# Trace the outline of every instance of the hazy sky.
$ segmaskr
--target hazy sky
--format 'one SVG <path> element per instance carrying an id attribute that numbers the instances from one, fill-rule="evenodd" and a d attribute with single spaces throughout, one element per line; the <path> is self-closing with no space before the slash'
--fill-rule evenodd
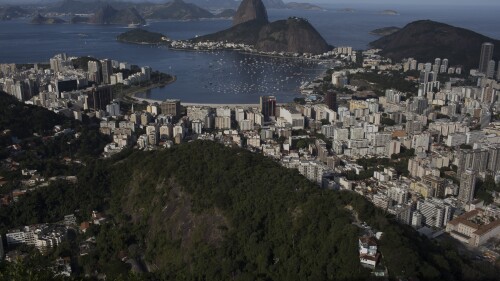
<path id="1" fill-rule="evenodd" d="M 365 3 L 370 4 L 379 4 L 416 5 L 479 5 L 500 6 L 500 0 L 284 0 L 284 2 L 305 2 L 321 4 L 340 4 L 344 5 L 349 6 L 349 4 L 361 4 Z M 47 2 L 47 0 L 0 0 L 0 4 L 5 3 L 10 3 L 43 2 Z M 55 2 L 58 0 L 48 0 L 48 2 Z M 143 2 L 140 0 L 132 0 L 135 2 Z M 167 2 L 170 0 L 164 0 L 160 2 Z M 147 3 L 147 0 L 143 1 Z"/>
<path id="2" fill-rule="evenodd" d="M 420 5 L 424 4 L 429 5 L 429 4 L 436 5 L 454 5 L 458 4 L 463 5 L 465 4 L 470 5 L 491 5 L 500 6 L 500 0 L 445 0 L 302 0 L 284 0 L 284 2 L 304 2 L 315 3 L 322 4 L 320 3 L 330 4 L 334 4 L 339 3 L 348 5 L 350 3 L 354 3 L 359 4 L 363 3 L 376 4 L 396 4 L 403 5 L 407 4 L 412 5 Z"/>

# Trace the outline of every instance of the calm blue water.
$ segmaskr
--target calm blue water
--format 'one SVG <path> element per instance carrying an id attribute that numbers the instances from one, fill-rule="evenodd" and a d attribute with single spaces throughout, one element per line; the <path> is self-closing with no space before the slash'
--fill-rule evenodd
<path id="1" fill-rule="evenodd" d="M 215 53 L 172 51 L 162 48 L 117 43 L 115 37 L 128 29 L 118 26 L 66 25 L 40 26 L 30 25 L 28 20 L 0 21 L 0 63 L 15 63 L 42 62 L 57 53 L 64 52 L 74 56 L 89 55 L 101 58 L 110 58 L 140 65 L 148 65 L 156 69 L 176 75 L 178 79 L 174 84 L 145 93 L 143 96 L 156 99 L 179 98 L 186 102 L 227 103 L 256 103 L 261 94 L 275 94 L 281 102 L 289 101 L 299 95 L 297 89 L 301 82 L 312 79 L 324 71 L 324 66 L 312 63 L 248 56 L 230 52 L 219 52 Z M 495 38 L 500 38 L 500 19 L 496 9 L 485 7 L 472 8 L 468 7 L 442 7 L 400 6 L 330 5 L 327 12 L 282 10 L 269 10 L 270 20 L 282 19 L 293 15 L 307 18 L 318 30 L 330 44 L 337 46 L 346 45 L 361 49 L 366 48 L 369 42 L 378 38 L 369 34 L 372 29 L 389 26 L 403 26 L 412 21 L 422 19 L 431 19 L 470 29 Z M 163 33 L 174 39 L 185 39 L 214 32 L 229 27 L 232 22 L 228 20 L 186 22 L 166 21 L 149 22 L 147 29 Z M 379 12 L 386 9 L 396 10 L 401 14 L 396 16 L 383 15 Z M 353 8 L 356 12 L 350 13 L 336 11 L 343 8 Z"/>

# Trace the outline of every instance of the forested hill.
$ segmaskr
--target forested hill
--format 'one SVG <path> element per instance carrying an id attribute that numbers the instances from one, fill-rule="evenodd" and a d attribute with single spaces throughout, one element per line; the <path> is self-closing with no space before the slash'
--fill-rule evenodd
<path id="1" fill-rule="evenodd" d="M 360 266 L 357 250 L 360 231 L 353 223 L 353 214 L 345 207 L 352 206 L 362 220 L 385 234 L 380 244 L 383 261 L 392 277 L 400 276 L 417 277 L 422 280 L 474 280 L 486 277 L 471 265 L 461 260 L 454 250 L 442 248 L 421 237 L 410 227 L 397 224 L 361 196 L 351 192 L 338 192 L 322 190 L 294 170 L 283 168 L 270 159 L 239 149 L 230 149 L 212 142 L 193 142 L 163 152 L 135 153 L 114 169 L 115 173 L 111 180 L 114 197 L 111 206 L 111 213 L 129 218 L 123 224 L 142 231 L 133 235 L 143 240 L 146 262 L 158 266 L 162 280 L 170 280 L 180 275 L 187 276 L 186 280 L 227 280 L 233 278 L 237 280 L 364 280 L 369 277 L 369 272 Z"/>
<path id="2" fill-rule="evenodd" d="M 34 132 L 40 135 L 45 135 L 47 131 L 51 131 L 55 125 L 63 125 L 70 120 L 69 119 L 40 107 L 25 104 L 20 102 L 14 97 L 0 90 L 0 131 L 11 130 L 12 135 L 19 138 L 24 138 L 30 136 L 32 136 Z"/>
<path id="3" fill-rule="evenodd" d="M 382 49 L 381 54 L 394 60 L 399 61 L 404 58 L 412 57 L 423 62 L 432 61 L 436 58 L 449 58 L 451 65 L 462 65 L 468 69 L 477 68 L 482 44 L 489 41 L 497 46 L 500 42 L 497 40 L 469 30 L 430 20 L 418 20 L 410 23 L 401 29 L 395 32 L 371 42 L 369 46 Z M 500 50 L 495 49 L 493 57 L 496 60 L 500 58 Z"/>
<path id="4" fill-rule="evenodd" d="M 110 223 L 90 231 L 96 236 L 97 246 L 90 255 L 80 259 L 83 271 L 106 273 L 110 280 L 127 275 L 128 265 L 120 261 L 122 256 L 127 256 L 155 271 L 135 278 L 151 280 L 366 280 L 370 278 L 370 272 L 360 266 L 357 249 L 360 230 L 353 224 L 354 216 L 351 207 L 359 214 L 359 218 L 384 234 L 380 244 L 380 250 L 391 277 L 415 277 L 421 280 L 494 280 L 498 273 L 486 265 L 463 260 L 450 245 L 438 245 L 420 236 L 408 226 L 399 225 L 362 197 L 352 192 L 339 192 L 322 190 L 295 171 L 281 167 L 271 159 L 240 149 L 233 149 L 211 142 L 195 141 L 166 150 L 150 152 L 128 151 L 108 161 L 100 161 L 86 167 L 78 176 L 79 181 L 76 186 L 65 186 L 60 183 L 57 189 L 48 189 L 27 198 L 32 202 L 20 203 L 14 214 L 19 217 L 39 211 L 42 205 L 46 210 L 41 214 L 50 213 L 52 221 L 80 207 L 82 211 L 99 206 L 110 219 Z M 58 195 L 53 193 L 63 193 L 64 203 L 56 207 L 52 206 Z M 39 215 L 37 220 L 46 221 L 47 217 Z"/>

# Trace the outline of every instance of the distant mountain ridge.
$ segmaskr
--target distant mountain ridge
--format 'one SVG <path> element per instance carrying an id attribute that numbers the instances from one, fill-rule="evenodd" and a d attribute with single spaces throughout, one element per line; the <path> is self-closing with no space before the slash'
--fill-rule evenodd
<path id="1" fill-rule="evenodd" d="M 403 28 L 389 35 L 383 37 L 370 43 L 371 47 L 383 49 L 381 54 L 394 60 L 398 61 L 404 58 L 412 57 L 423 62 L 430 62 L 437 58 L 448 58 L 451 65 L 462 65 L 468 69 L 477 68 L 478 66 L 482 42 L 490 42 L 498 46 L 494 51 L 494 58 L 500 59 L 500 41 L 469 30 L 430 20 L 421 20 L 410 23 Z"/>
<path id="2" fill-rule="evenodd" d="M 139 13 L 135 8 L 127 8 L 118 10 L 109 5 L 106 5 L 98 10 L 89 20 L 88 22 L 94 24 L 145 24 L 146 22 L 145 20 Z"/>
<path id="3" fill-rule="evenodd" d="M 51 17 L 45 17 L 40 14 L 37 14 L 31 21 L 32 24 L 60 24 L 65 23 L 65 21 L 59 18 Z"/>
<path id="4" fill-rule="evenodd" d="M 24 9 L 20 7 L 14 6 L 7 6 L 5 7 L 0 7 L 0 20 L 8 20 L 26 16 L 30 13 Z"/>
<path id="5" fill-rule="evenodd" d="M 286 8 L 290 9 L 301 10 L 322 11 L 325 11 L 326 9 L 316 5 L 308 3 L 290 2 L 288 3 L 286 3 Z"/>
<path id="6" fill-rule="evenodd" d="M 152 19 L 166 19 L 185 20 L 189 20 L 205 18 L 212 18 L 215 16 L 208 11 L 194 4 L 188 3 L 181 0 L 174 0 L 165 4 L 157 5 L 153 6 L 144 12 L 144 17 Z"/>
<path id="7" fill-rule="evenodd" d="M 237 25 L 249 21 L 254 21 L 252 20 L 268 23 L 268 17 L 266 8 L 261 0 L 243 0 L 238 9 L 233 17 L 233 25 Z"/>
<path id="8" fill-rule="evenodd" d="M 263 0 L 263 2 L 266 8 L 271 9 L 282 9 L 286 8 L 286 4 L 281 0 Z"/>

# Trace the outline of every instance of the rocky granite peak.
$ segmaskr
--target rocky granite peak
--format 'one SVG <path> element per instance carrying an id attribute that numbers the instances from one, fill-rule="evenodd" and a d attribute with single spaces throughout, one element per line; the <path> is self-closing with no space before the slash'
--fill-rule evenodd
<path id="1" fill-rule="evenodd" d="M 268 22 L 268 17 L 266 8 L 261 0 L 243 0 L 233 18 L 233 25 L 235 26 L 242 23 L 250 21 L 254 21 Z"/>
<path id="2" fill-rule="evenodd" d="M 320 54 L 329 51 L 330 47 L 324 39 L 319 33 L 307 20 L 295 17 L 288 18 L 290 19 L 276 21 L 269 24 L 262 28 L 259 33 L 259 39 L 256 45 L 256 49 L 267 52 L 281 51 L 291 53 L 305 53 Z"/>

